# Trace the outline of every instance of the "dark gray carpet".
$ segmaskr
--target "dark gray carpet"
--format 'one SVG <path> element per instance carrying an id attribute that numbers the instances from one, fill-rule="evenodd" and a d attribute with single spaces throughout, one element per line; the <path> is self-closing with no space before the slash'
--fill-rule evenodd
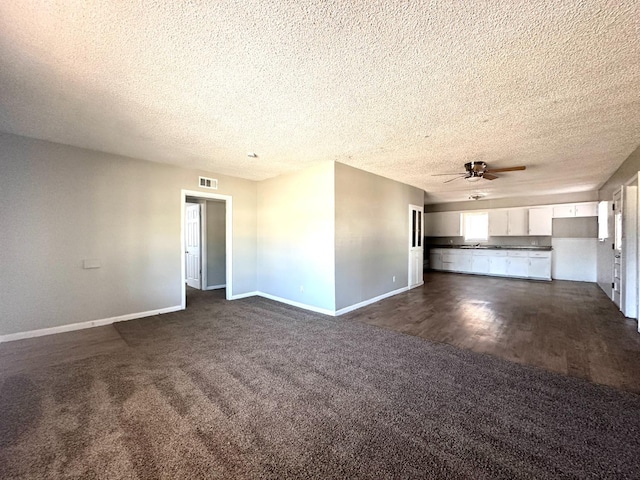
<path id="1" fill-rule="evenodd" d="M 106 355 L 0 377 L 0 478 L 189 478 L 234 479 L 339 478 L 402 479 L 419 478 L 517 479 L 526 478 L 638 478 L 640 474 L 640 397 L 636 395 L 372 327 L 313 314 L 257 298 L 225 303 L 217 292 L 193 297 L 188 311 L 116 324 L 128 347 Z"/>

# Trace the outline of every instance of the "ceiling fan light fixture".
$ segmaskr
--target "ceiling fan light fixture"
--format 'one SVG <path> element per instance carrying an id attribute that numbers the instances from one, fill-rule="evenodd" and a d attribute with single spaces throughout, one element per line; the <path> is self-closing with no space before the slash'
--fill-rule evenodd
<path id="1" fill-rule="evenodd" d="M 475 182 L 479 181 L 482 177 L 480 176 L 472 175 L 464 178 L 469 182 Z"/>

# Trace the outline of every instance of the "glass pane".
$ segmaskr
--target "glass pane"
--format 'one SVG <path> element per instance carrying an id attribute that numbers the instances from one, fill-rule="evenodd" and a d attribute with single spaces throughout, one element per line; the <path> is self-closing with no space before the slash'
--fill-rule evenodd
<path id="1" fill-rule="evenodd" d="M 416 247 L 416 214 L 415 210 L 412 210 L 412 247 Z"/>

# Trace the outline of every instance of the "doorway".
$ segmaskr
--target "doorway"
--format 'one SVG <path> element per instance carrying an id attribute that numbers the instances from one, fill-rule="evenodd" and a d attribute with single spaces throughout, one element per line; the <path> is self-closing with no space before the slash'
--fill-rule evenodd
<path id="1" fill-rule="evenodd" d="M 200 290 L 204 285 L 202 281 L 202 271 L 206 270 L 207 264 L 203 260 L 201 249 L 206 247 L 206 241 L 200 242 L 203 237 L 201 219 L 202 209 L 200 204 L 188 202 L 185 207 L 185 281 L 188 287 Z"/>
<path id="2" fill-rule="evenodd" d="M 199 289 L 212 289 L 225 288 L 225 299 L 230 300 L 233 294 L 232 277 L 232 225 L 233 213 L 231 196 L 187 190 L 181 190 L 181 265 L 182 309 L 186 308 L 186 285 Z M 208 208 L 212 210 L 218 210 L 223 217 L 223 222 L 214 222 L 219 226 L 224 228 L 224 246 L 223 251 L 209 252 L 211 258 L 207 258 L 207 232 L 209 236 L 220 234 L 206 231 L 207 217 L 211 218 L 207 213 Z M 224 264 L 224 276 L 219 278 L 214 275 L 209 267 L 216 264 Z M 212 280 L 216 285 L 211 284 Z"/>
<path id="3" fill-rule="evenodd" d="M 409 255 L 408 278 L 408 289 L 420 286 L 424 283 L 423 272 L 424 269 L 423 264 L 424 253 L 423 240 L 423 229 L 424 217 L 423 212 L 424 206 L 409 205 Z"/>

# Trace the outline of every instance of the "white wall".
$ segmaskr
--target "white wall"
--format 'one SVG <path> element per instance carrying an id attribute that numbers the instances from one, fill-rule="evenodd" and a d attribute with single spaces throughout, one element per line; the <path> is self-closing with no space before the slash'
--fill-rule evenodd
<path id="1" fill-rule="evenodd" d="M 409 228 L 408 205 L 420 205 L 424 204 L 424 192 L 419 189 L 336 162 L 335 254 L 336 258 L 336 309 L 340 310 L 401 288 L 408 286 L 408 258 Z M 397 281 L 391 280 L 394 275 Z"/>
<path id="2" fill-rule="evenodd" d="M 181 302 L 181 189 L 198 190 L 198 175 L 214 176 L 220 180 L 218 193 L 233 196 L 233 295 L 256 291 L 256 186 L 255 182 L 112 155 L 8 134 L 0 133 L 0 331 L 0 335 L 179 306 Z M 82 268 L 82 259 L 99 259 L 102 268 L 86 270 Z"/>
<path id="3" fill-rule="evenodd" d="M 266 180 L 258 184 L 258 236 L 260 240 L 258 250 L 258 288 L 260 292 L 306 306 L 331 312 L 335 311 L 334 266 L 334 162 L 327 162 L 303 171 Z"/>
<path id="4" fill-rule="evenodd" d="M 597 282 L 597 248 L 598 240 L 595 238 L 552 238 L 552 278 L 556 280 L 565 280 L 589 282 Z"/>

